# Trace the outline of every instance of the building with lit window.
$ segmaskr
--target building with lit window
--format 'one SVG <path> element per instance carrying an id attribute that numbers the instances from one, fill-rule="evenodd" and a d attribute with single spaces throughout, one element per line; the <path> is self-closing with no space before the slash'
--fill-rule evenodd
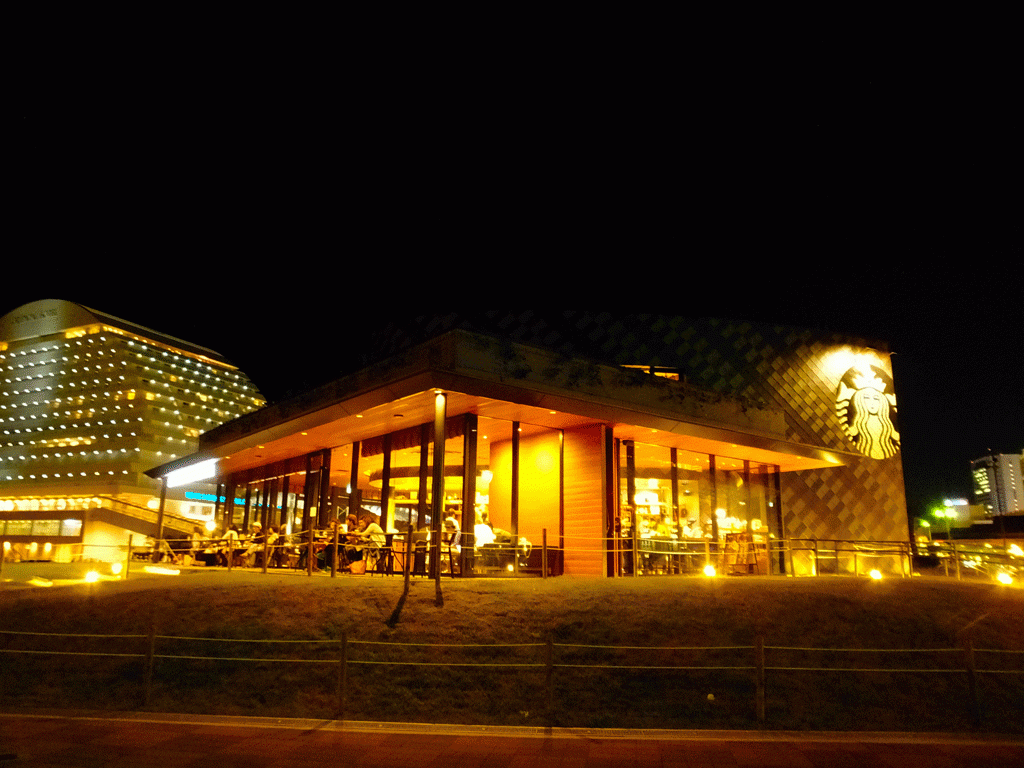
<path id="1" fill-rule="evenodd" d="M 908 542 L 908 528 L 895 395 L 888 352 L 882 344 L 800 329 L 720 320 L 570 313 L 428 317 L 378 329 L 376 361 L 356 372 L 201 434 L 198 451 L 150 470 L 155 479 L 201 463 L 226 503 L 215 512 L 220 520 L 246 523 L 254 519 L 292 531 L 321 527 L 351 511 L 371 510 L 397 542 L 409 535 L 449 544 L 456 530 L 461 538 L 446 557 L 460 574 L 538 573 L 546 550 L 549 572 L 582 575 L 680 572 L 703 566 L 707 557 L 736 572 L 806 573 L 849 566 L 811 557 L 817 542 Z M 232 499 L 256 500 L 239 509 Z"/>
<path id="2" fill-rule="evenodd" d="M 1024 455 L 1012 454 L 997 454 L 973 460 L 971 465 L 975 502 L 984 506 L 989 516 L 1007 515 L 1024 513 L 1024 485 L 1022 485 L 1022 463 Z"/>
<path id="3" fill-rule="evenodd" d="M 143 470 L 195 451 L 200 436 L 209 429 L 263 406 L 264 400 L 246 375 L 215 352 L 68 301 L 42 300 L 21 307 L 0 318 L 0 535 L 8 558 L 65 560 L 81 557 L 112 561 L 131 535 L 155 535 L 160 485 L 145 475 Z M 190 534 L 190 521 L 203 522 L 212 518 L 213 502 L 182 491 L 169 497 L 168 529 Z"/>

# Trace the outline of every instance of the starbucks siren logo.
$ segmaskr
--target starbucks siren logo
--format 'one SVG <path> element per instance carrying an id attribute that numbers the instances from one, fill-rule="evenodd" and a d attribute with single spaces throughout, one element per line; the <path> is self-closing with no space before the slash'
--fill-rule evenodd
<path id="1" fill-rule="evenodd" d="M 900 438 L 896 423 L 896 402 L 891 377 L 884 371 L 874 366 L 851 367 L 840 380 L 836 400 L 836 410 L 844 432 L 855 445 L 857 450 L 866 456 L 877 459 L 889 458 L 896 454 L 900 447 Z"/>

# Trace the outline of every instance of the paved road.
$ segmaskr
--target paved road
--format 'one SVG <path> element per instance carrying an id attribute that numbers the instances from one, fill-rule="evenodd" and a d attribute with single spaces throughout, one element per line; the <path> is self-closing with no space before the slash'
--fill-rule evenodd
<path id="1" fill-rule="evenodd" d="M 408 768 L 588 768 L 690 766 L 737 768 L 749 766 L 781 766 L 796 768 L 958 768 L 1004 768 L 1024 765 L 1024 739 L 930 734 L 855 734 L 695 731 L 586 731 L 450 726 L 379 726 L 363 723 L 341 725 L 336 722 L 176 715 L 124 714 L 115 718 L 105 714 L 0 714 L 0 768 L 68 766 L 132 768 L 192 766 L 207 768 L 302 768 L 381 766 Z"/>

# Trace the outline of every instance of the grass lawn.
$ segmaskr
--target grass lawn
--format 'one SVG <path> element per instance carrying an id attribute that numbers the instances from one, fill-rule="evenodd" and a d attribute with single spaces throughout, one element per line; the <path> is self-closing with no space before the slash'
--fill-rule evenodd
<path id="1" fill-rule="evenodd" d="M 339 707 L 341 639 L 346 638 L 345 717 L 360 720 L 542 725 L 547 723 L 547 642 L 552 639 L 551 724 L 576 727 L 756 728 L 754 646 L 760 636 L 766 646 L 765 727 L 785 729 L 968 730 L 974 725 L 965 653 L 933 651 L 974 645 L 976 667 L 1024 670 L 1024 589 L 927 577 L 873 581 L 865 578 L 671 577 L 628 579 L 449 579 L 442 582 L 443 606 L 437 607 L 433 581 L 415 580 L 396 626 L 387 625 L 403 591 L 402 579 L 196 570 L 172 577 L 134 577 L 128 581 L 40 589 L 0 586 L 0 630 L 108 636 L 75 638 L 0 634 L 0 649 L 116 654 L 120 656 L 0 653 L 0 708 L 92 708 L 299 717 L 334 717 Z M 1024 674 L 977 674 L 977 691 L 984 729 L 1024 733 Z M 883 671 L 804 671 L 794 667 L 938 670 L 931 672 Z M 151 675 L 146 660 L 151 627 L 156 635 Z M 898 655 L 877 652 L 890 648 L 913 649 Z M 305 641 L 269 644 L 255 640 Z"/>

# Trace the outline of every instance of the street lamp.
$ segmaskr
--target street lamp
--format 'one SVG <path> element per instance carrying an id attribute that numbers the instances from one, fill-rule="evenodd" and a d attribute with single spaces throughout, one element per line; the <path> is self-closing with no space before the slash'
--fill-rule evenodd
<path id="1" fill-rule="evenodd" d="M 926 530 L 928 537 L 929 543 L 931 543 L 932 539 L 930 531 L 930 524 L 928 520 L 923 518 L 917 518 L 918 527 Z"/>

